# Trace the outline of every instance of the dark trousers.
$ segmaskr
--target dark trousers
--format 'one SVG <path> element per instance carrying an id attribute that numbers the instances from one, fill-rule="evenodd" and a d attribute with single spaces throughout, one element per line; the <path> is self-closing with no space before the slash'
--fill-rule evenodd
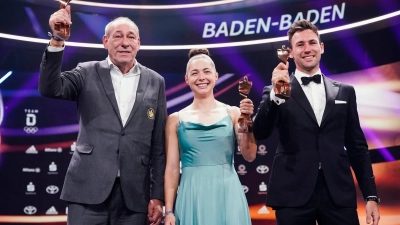
<path id="1" fill-rule="evenodd" d="M 115 182 L 111 192 L 107 199 L 103 203 L 97 204 L 83 204 L 71 202 L 68 202 L 68 209 L 67 224 L 70 225 L 138 225 L 145 225 L 147 221 L 147 215 L 144 213 L 135 212 L 128 209 L 125 203 L 123 195 L 119 178 L 117 178 Z"/>
<path id="2" fill-rule="evenodd" d="M 276 219 L 278 225 L 316 225 L 316 221 L 319 225 L 359 225 L 359 222 L 357 213 L 356 208 L 346 208 L 338 207 L 333 201 L 326 184 L 322 170 L 320 170 L 316 186 L 314 192 L 311 197 L 308 203 L 302 207 L 290 208 L 274 208 L 276 211 Z"/>

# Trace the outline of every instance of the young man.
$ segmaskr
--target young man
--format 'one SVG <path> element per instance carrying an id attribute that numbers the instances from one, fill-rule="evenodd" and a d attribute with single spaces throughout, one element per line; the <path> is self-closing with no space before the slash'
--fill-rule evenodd
<path id="1" fill-rule="evenodd" d="M 68 202 L 68 224 L 76 225 L 101 224 L 118 224 L 145 225 L 148 218 L 152 224 L 159 224 L 162 217 L 162 209 L 165 161 L 165 137 L 166 105 L 164 79 L 156 72 L 139 64 L 135 58 L 140 46 L 139 29 L 130 19 L 121 17 L 112 21 L 106 26 L 103 41 L 104 46 L 108 51 L 108 58 L 102 61 L 81 63 L 71 71 L 61 72 L 65 36 L 61 36 L 54 29 L 56 23 L 71 24 L 69 5 L 53 14 L 49 21 L 53 36 L 44 54 L 40 68 L 39 91 L 43 96 L 76 101 L 79 114 L 79 122 L 80 128 L 77 141 L 77 149 L 72 157 L 66 176 L 61 198 Z"/>
<path id="2" fill-rule="evenodd" d="M 357 109 L 355 91 L 352 86 L 329 79 L 322 74 L 319 67 L 321 56 L 324 52 L 324 44 L 321 42 L 317 27 L 308 21 L 302 20 L 294 23 L 288 31 L 290 52 L 289 57 L 294 59 L 296 71 L 290 78 L 288 72 L 289 63 L 281 63 L 274 69 L 272 77 L 272 85 L 264 88 L 263 99 L 254 120 L 254 132 L 255 138 L 260 140 L 268 138 L 276 126 L 279 133 L 279 142 L 269 183 L 269 188 L 267 196 L 267 205 L 273 207 L 276 211 L 276 218 L 279 225 L 315 225 L 317 220 L 319 225 L 329 224 L 352 225 L 359 224 L 356 208 L 356 193 L 350 166 L 355 173 L 359 186 L 366 201 L 367 223 L 378 224 L 379 218 L 378 206 L 379 202 L 367 144 L 360 126 Z M 290 83 L 292 92 L 290 99 L 281 99 L 275 96 L 274 88 L 278 81 Z"/>

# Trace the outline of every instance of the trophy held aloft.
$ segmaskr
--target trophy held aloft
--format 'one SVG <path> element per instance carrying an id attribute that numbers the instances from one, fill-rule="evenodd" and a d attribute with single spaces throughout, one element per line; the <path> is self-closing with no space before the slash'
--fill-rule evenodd
<path id="1" fill-rule="evenodd" d="M 68 24 L 60 23 L 56 23 L 54 28 L 56 32 L 56 36 L 57 36 L 65 40 L 67 40 L 70 36 L 70 25 Z M 60 9 L 65 9 L 67 5 L 68 5 L 71 0 L 60 0 Z"/>
<path id="2" fill-rule="evenodd" d="M 275 86 L 274 88 L 275 94 L 278 97 L 282 99 L 289 99 L 291 94 L 291 89 L 290 84 L 283 81 L 278 81 Z M 287 63 L 289 56 L 291 50 L 283 45 L 281 49 L 277 49 L 277 54 L 280 61 L 285 64 Z"/>
<path id="3" fill-rule="evenodd" d="M 250 115 L 243 113 L 241 113 L 238 120 L 239 129 L 238 130 L 239 133 L 252 133 L 253 128 L 252 130 L 253 125 L 252 120 L 250 117 Z M 246 75 L 242 81 L 239 81 L 239 92 L 241 99 L 241 100 L 246 99 L 249 93 L 252 86 L 252 82 L 248 80 L 247 76 Z"/>

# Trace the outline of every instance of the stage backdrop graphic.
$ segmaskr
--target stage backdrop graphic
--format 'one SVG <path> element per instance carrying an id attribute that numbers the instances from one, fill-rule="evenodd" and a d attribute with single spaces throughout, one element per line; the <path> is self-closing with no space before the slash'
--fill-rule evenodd
<path id="1" fill-rule="evenodd" d="M 246 75 L 254 84 L 249 96 L 258 108 L 263 87 L 270 84 L 272 70 L 278 63 L 276 49 L 287 44 L 286 32 L 293 21 L 308 18 L 320 28 L 322 40 L 325 44 L 325 52 L 322 56 L 321 69 L 324 74 L 333 79 L 353 85 L 356 91 L 360 122 L 368 143 L 379 193 L 382 200 L 381 211 L 381 224 L 388 225 L 400 224 L 400 94 L 400 3 L 395 0 L 334 0 L 328 1 L 306 0 L 287 0 L 185 1 L 175 0 L 166 5 L 161 1 L 153 1 L 152 5 L 143 0 L 135 4 L 128 0 L 82 2 L 71 0 L 72 18 L 71 37 L 66 45 L 62 70 L 72 70 L 79 62 L 104 59 L 108 56 L 101 43 L 105 25 L 116 16 L 126 16 L 136 22 L 140 29 L 141 47 L 137 57 L 140 63 L 160 73 L 166 80 L 168 114 L 178 111 L 191 103 L 193 96 L 184 81 L 188 49 L 195 47 L 208 47 L 220 76 L 215 88 L 215 95 L 218 100 L 230 105 L 239 105 L 238 82 Z M 64 178 L 71 156 L 75 152 L 78 127 L 76 106 L 73 102 L 43 98 L 37 91 L 39 66 L 43 52 L 48 42 L 48 18 L 60 5 L 54 0 L 15 0 L 0 2 L 0 131 L 0 223 L 29 224 L 65 224 L 68 209 L 65 203 L 59 199 Z M 253 163 L 245 162 L 239 150 L 235 148 L 235 166 L 248 201 L 253 224 L 275 224 L 274 210 L 264 205 L 278 137 L 275 132 L 270 139 L 258 142 L 257 157 Z M 361 224 L 365 224 L 365 204 L 358 190 L 358 208 Z M 294 62 L 289 60 L 290 73 L 294 71 Z"/>

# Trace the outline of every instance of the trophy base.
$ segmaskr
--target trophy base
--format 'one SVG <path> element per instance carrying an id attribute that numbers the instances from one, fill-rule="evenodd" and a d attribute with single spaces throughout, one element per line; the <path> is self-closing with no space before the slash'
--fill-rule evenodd
<path id="1" fill-rule="evenodd" d="M 252 127 L 248 127 L 247 129 L 245 128 L 241 128 L 241 126 L 238 130 L 238 133 L 252 133 L 253 131 Z"/>
<path id="2" fill-rule="evenodd" d="M 246 114 L 241 114 L 238 121 L 239 126 L 238 131 L 238 133 L 252 133 L 253 131 L 253 124 L 251 118 Z"/>
<path id="3" fill-rule="evenodd" d="M 291 97 L 285 94 L 279 93 L 278 93 L 274 95 L 277 97 L 283 99 L 288 99 Z"/>
<path id="4" fill-rule="evenodd" d="M 277 82 L 274 90 L 275 92 L 275 96 L 280 98 L 283 99 L 289 99 L 291 94 L 291 89 L 290 84 L 286 83 L 282 81 L 278 81 L 280 82 Z"/>

